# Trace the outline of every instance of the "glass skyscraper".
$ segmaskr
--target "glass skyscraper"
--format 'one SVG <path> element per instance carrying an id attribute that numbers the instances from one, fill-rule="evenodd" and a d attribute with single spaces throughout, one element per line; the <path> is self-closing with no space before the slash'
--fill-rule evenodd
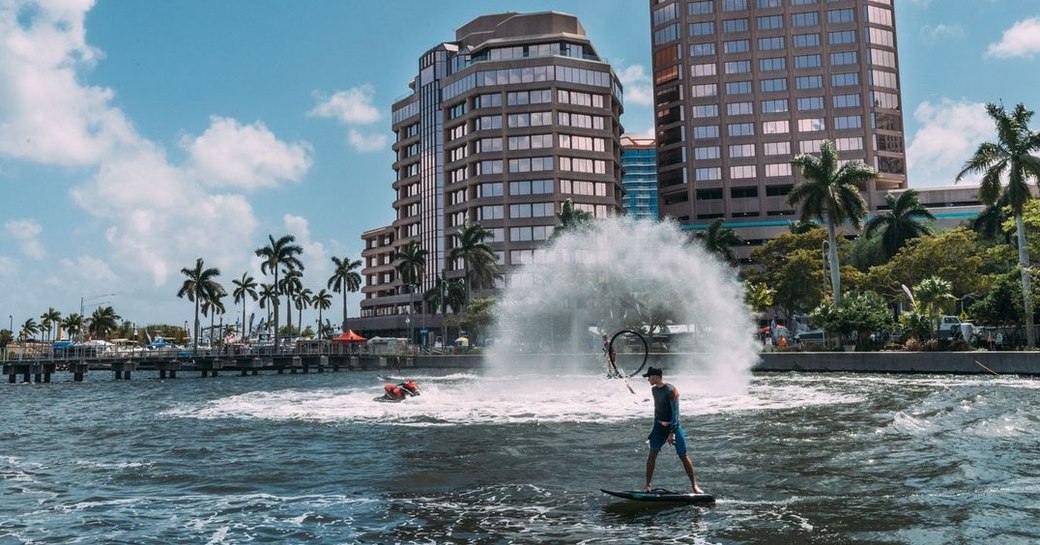
<path id="1" fill-rule="evenodd" d="M 627 216 L 637 219 L 658 220 L 659 216 L 657 177 L 656 145 L 653 138 L 640 138 L 628 136 L 622 136 L 621 141 L 622 150 L 621 159 L 623 171 L 622 182 L 625 192 L 623 199 L 623 210 Z"/>

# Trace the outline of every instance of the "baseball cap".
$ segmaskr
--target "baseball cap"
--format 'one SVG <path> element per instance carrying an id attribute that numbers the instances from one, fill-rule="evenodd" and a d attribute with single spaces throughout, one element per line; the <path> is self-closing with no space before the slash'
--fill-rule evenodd
<path id="1" fill-rule="evenodd" d="M 641 376 L 645 377 L 649 377 L 654 375 L 659 376 L 663 376 L 663 373 L 661 369 L 656 367 L 650 366 L 646 373 Z"/>

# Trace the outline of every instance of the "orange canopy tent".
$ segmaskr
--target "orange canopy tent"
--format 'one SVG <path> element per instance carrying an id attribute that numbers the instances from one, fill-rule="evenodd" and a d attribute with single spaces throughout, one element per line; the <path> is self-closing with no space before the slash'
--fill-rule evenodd
<path id="1" fill-rule="evenodd" d="M 351 330 L 347 330 L 347 331 L 336 337 L 332 339 L 331 338 L 332 342 L 340 342 L 344 343 L 351 342 L 364 342 L 368 340 L 364 337 L 359 335 Z"/>

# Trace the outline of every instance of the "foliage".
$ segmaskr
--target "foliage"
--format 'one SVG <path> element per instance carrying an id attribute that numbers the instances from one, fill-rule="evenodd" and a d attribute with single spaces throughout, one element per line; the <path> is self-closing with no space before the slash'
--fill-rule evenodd
<path id="1" fill-rule="evenodd" d="M 829 332 L 836 333 L 845 338 L 855 335 L 856 346 L 861 349 L 870 347 L 870 334 L 888 329 L 891 325 L 892 319 L 887 303 L 879 294 L 871 291 L 847 293 L 838 305 L 820 305 L 811 314 L 812 322 Z"/>
<path id="2" fill-rule="evenodd" d="M 864 236 L 859 236 L 848 244 L 848 258 L 846 263 L 861 272 L 868 272 L 871 267 L 883 264 L 890 258 L 885 254 L 880 237 L 876 236 L 872 237 Z"/>
<path id="3" fill-rule="evenodd" d="M 773 306 L 776 291 L 765 284 L 746 281 L 744 282 L 745 294 L 745 302 L 750 309 L 754 312 L 761 312 Z"/>
<path id="4" fill-rule="evenodd" d="M 334 265 L 334 271 L 332 275 L 328 280 L 327 287 L 336 293 L 343 293 L 342 304 L 342 314 L 341 331 L 347 331 L 347 309 L 346 302 L 347 292 L 355 293 L 360 290 L 361 284 L 361 276 L 357 271 L 361 269 L 362 265 L 362 260 L 350 260 L 347 256 L 341 259 L 333 256 L 331 259 Z"/>
<path id="5" fill-rule="evenodd" d="M 117 328 L 117 323 L 121 318 L 110 305 L 105 307 L 98 307 L 93 313 L 88 324 L 88 332 L 93 338 L 102 339 L 106 338 L 110 331 Z"/>
<path id="6" fill-rule="evenodd" d="M 483 333 L 488 330 L 493 324 L 496 299 L 491 297 L 485 297 L 472 299 L 467 306 L 465 315 L 462 319 L 460 325 L 469 333 L 471 341 L 483 340 Z"/>
<path id="7" fill-rule="evenodd" d="M 718 257 L 723 261 L 732 265 L 736 263 L 736 258 L 731 246 L 743 245 L 743 240 L 730 228 L 723 227 L 723 221 L 721 218 L 713 221 L 706 230 L 694 233 L 693 238 L 701 243 L 708 252 Z"/>
<path id="8" fill-rule="evenodd" d="M 194 268 L 182 268 L 181 272 L 186 278 L 176 296 L 180 298 L 186 298 L 194 304 L 194 348 L 197 349 L 199 333 L 199 312 L 203 303 L 210 304 L 221 296 L 225 294 L 224 290 L 216 280 L 220 274 L 220 270 L 216 268 L 205 268 L 203 257 L 198 257 Z M 90 327 L 92 333 L 97 333 L 93 317 Z"/>
<path id="9" fill-rule="evenodd" d="M 908 312 L 901 313 L 899 317 L 899 325 L 902 332 L 901 337 L 908 340 L 913 339 L 919 342 L 931 338 L 935 330 L 933 321 L 927 314 L 916 309 Z M 921 347 L 917 347 L 911 351 L 919 351 Z M 907 349 L 912 350 L 908 345 Z"/>
<path id="10" fill-rule="evenodd" d="M 13 332 L 7 328 L 0 330 L 0 348 L 6 348 L 9 344 L 13 342 L 14 339 Z"/>
<path id="11" fill-rule="evenodd" d="M 880 236 L 881 245 L 886 257 L 891 257 L 910 239 L 926 235 L 931 233 L 931 229 L 925 221 L 935 221 L 934 216 L 920 203 L 918 191 L 912 189 L 908 189 L 896 197 L 889 193 L 885 197 L 888 210 L 880 213 L 869 219 L 865 225 L 865 233 L 866 237 Z"/>
<path id="12" fill-rule="evenodd" d="M 804 180 L 794 186 L 787 196 L 788 204 L 800 207 L 800 220 L 804 222 L 814 219 L 822 221 L 827 217 L 827 233 L 833 304 L 839 304 L 841 295 L 840 267 L 836 229 L 847 221 L 859 230 L 862 220 L 867 215 L 867 206 L 859 191 L 865 183 L 877 177 L 877 171 L 857 160 L 841 163 L 834 143 L 826 139 L 821 145 L 819 156 L 807 154 L 797 155 L 791 163 L 799 169 Z"/>
<path id="13" fill-rule="evenodd" d="M 978 323 L 990 325 L 1001 325 L 1006 326 L 1024 323 L 1024 316 L 1023 299 L 1021 293 L 1020 272 L 1016 269 L 1001 275 L 996 275 L 991 287 L 984 295 L 969 306 L 968 312 Z M 1034 313 L 1034 321 L 1038 318 Z"/>
<path id="14" fill-rule="evenodd" d="M 985 289 L 990 283 L 986 273 L 988 250 L 977 242 L 975 233 L 963 228 L 958 228 L 932 236 L 919 237 L 908 241 L 891 260 L 881 265 L 872 267 L 866 276 L 863 287 L 895 299 L 902 297 L 901 285 L 914 286 L 926 278 L 934 276 L 950 282 L 952 295 L 959 299 Z"/>
<path id="15" fill-rule="evenodd" d="M 751 254 L 752 260 L 761 266 L 757 269 L 749 269 L 746 274 L 746 281 L 755 284 L 760 284 L 774 291 L 773 304 L 780 309 L 788 320 L 792 315 L 806 312 L 818 305 L 822 300 L 826 280 L 822 269 L 823 265 L 821 247 L 828 234 L 822 229 L 813 229 L 803 234 L 782 234 L 756 249 Z"/>
<path id="16" fill-rule="evenodd" d="M 590 212 L 576 208 L 575 207 L 572 199 L 568 198 L 561 205 L 560 211 L 556 215 L 558 223 L 553 232 L 551 239 L 559 236 L 569 231 L 586 231 L 591 228 L 594 218 Z"/>
<path id="17" fill-rule="evenodd" d="M 248 335 L 247 326 L 245 318 L 245 302 L 247 297 L 251 298 L 253 301 L 257 301 L 258 297 L 257 289 L 258 285 L 254 278 L 247 273 L 243 273 L 242 277 L 232 281 L 234 288 L 232 292 L 235 304 L 242 303 L 242 308 L 241 337 L 246 338 Z"/>
<path id="18" fill-rule="evenodd" d="M 459 229 L 457 233 L 457 244 L 452 250 L 449 257 L 453 260 L 462 259 L 464 271 L 464 302 L 469 300 L 473 290 L 493 284 L 495 278 L 500 277 L 497 258 L 485 241 L 492 238 L 492 234 L 479 224 L 466 221 Z"/>
<path id="19" fill-rule="evenodd" d="M 1040 134 L 1031 130 L 1028 125 L 1035 112 L 1026 109 L 1020 102 L 1010 113 L 1002 105 L 986 104 L 987 113 L 994 121 L 997 131 L 997 142 L 982 142 L 973 155 L 964 165 L 956 180 L 959 181 L 969 174 L 982 174 L 979 189 L 979 200 L 988 205 L 1002 203 L 1010 208 L 1015 218 L 1021 276 L 1024 315 L 1031 317 L 1034 313 L 1028 253 L 1023 215 L 1025 205 L 1033 198 L 1028 179 L 1040 180 L 1040 158 L 1033 154 L 1040 150 Z M 1027 345 L 1033 347 L 1036 341 L 1033 320 L 1026 320 Z"/>
<path id="20" fill-rule="evenodd" d="M 277 293 L 281 291 L 282 285 L 279 279 L 279 268 L 283 266 L 289 269 L 304 270 L 303 264 L 297 256 L 303 254 L 303 248 L 295 242 L 295 237 L 287 234 L 276 240 L 273 235 L 269 234 L 269 245 L 255 249 L 255 255 L 261 258 L 261 272 L 266 275 L 269 271 L 275 276 L 272 285 Z M 276 294 L 271 300 L 273 304 L 274 326 L 276 332 L 279 328 L 279 300 Z M 281 337 L 276 335 L 274 342 L 274 349 L 277 354 Z"/>

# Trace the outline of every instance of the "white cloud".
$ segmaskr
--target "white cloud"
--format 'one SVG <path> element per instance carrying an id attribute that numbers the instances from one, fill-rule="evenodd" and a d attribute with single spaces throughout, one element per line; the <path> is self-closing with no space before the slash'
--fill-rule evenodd
<path id="1" fill-rule="evenodd" d="M 105 261 L 91 256 L 79 256 L 74 259 L 65 258 L 61 259 L 59 263 L 63 270 L 62 276 L 68 280 L 72 281 L 88 283 L 90 285 L 106 284 L 110 286 L 118 277 L 112 270 Z"/>
<path id="2" fill-rule="evenodd" d="M 1018 22 L 1004 32 L 1000 41 L 988 46 L 986 55 L 990 57 L 1003 58 L 1020 57 L 1031 58 L 1040 51 L 1040 17 L 1033 17 Z"/>
<path id="3" fill-rule="evenodd" d="M 995 128 L 982 103 L 959 101 L 943 98 L 939 103 L 923 102 L 914 111 L 914 117 L 921 125 L 915 133 L 907 151 L 910 184 L 914 187 L 952 185 L 965 162 L 983 141 L 991 140 L 995 135 Z M 961 183 L 976 183 L 978 179 L 967 179 Z"/>
<path id="4" fill-rule="evenodd" d="M 309 287 L 316 293 L 322 288 L 326 287 L 326 283 L 332 272 L 330 255 L 328 249 L 320 242 L 312 240 L 308 220 L 303 217 L 286 213 L 283 217 L 283 223 L 288 233 L 293 235 L 296 239 L 296 243 L 303 247 L 303 255 L 307 266 L 304 277 L 305 287 Z"/>
<path id="5" fill-rule="evenodd" d="M 920 30 L 920 34 L 922 38 L 926 43 L 933 44 L 945 38 L 963 38 L 965 35 L 963 28 L 959 25 L 948 25 L 940 23 L 935 25 L 925 25 Z"/>
<path id="6" fill-rule="evenodd" d="M 644 66 L 636 64 L 628 66 L 619 73 L 618 77 L 624 87 L 624 94 L 626 101 L 636 105 L 649 106 L 653 106 L 653 89 L 650 78 Z"/>
<path id="7" fill-rule="evenodd" d="M 0 156 L 46 164 L 82 167 L 93 176 L 68 192 L 72 201 L 93 218 L 96 228 L 103 230 L 109 253 L 98 251 L 87 261 L 69 262 L 100 278 L 126 278 L 126 292 L 149 285 L 163 286 L 201 255 L 208 264 L 230 270 L 248 265 L 247 250 L 254 247 L 257 222 L 248 199 L 239 194 L 215 192 L 217 188 L 240 190 L 269 187 L 281 181 L 300 181 L 310 167 L 312 153 L 309 144 L 281 142 L 263 123 L 242 124 L 232 119 L 215 117 L 202 136 L 183 138 L 182 144 L 189 154 L 184 164 L 172 164 L 161 147 L 139 134 L 121 110 L 112 104 L 113 90 L 83 85 L 77 79 L 78 72 L 90 69 L 102 55 L 86 43 L 84 21 L 93 1 L 53 1 L 35 3 L 28 23 L 19 4 L 0 0 Z"/>
<path id="8" fill-rule="evenodd" d="M 203 134 L 195 138 L 183 137 L 180 144 L 189 154 L 189 167 L 201 183 L 217 187 L 233 187 L 247 190 L 276 186 L 280 180 L 299 182 L 312 164 L 312 148 L 306 143 L 289 144 L 281 141 L 260 121 L 245 126 L 232 119 L 212 116 L 210 125 Z"/>
<path id="9" fill-rule="evenodd" d="M 16 219 L 5 222 L 5 228 L 9 235 L 16 240 L 22 253 L 31 259 L 38 260 L 42 259 L 46 254 L 44 247 L 38 237 L 42 232 L 42 226 L 35 221 L 28 219 Z"/>
<path id="10" fill-rule="evenodd" d="M 361 152 L 374 152 L 389 149 L 388 144 L 388 137 L 384 134 L 373 132 L 362 132 L 357 129 L 352 128 L 348 130 L 347 140 L 351 147 Z"/>
<path id="11" fill-rule="evenodd" d="M 380 111 L 373 105 L 374 89 L 371 84 L 366 83 L 359 86 L 335 93 L 331 96 L 327 97 L 318 92 L 313 93 L 319 104 L 306 114 L 311 117 L 332 118 L 349 125 L 363 125 L 377 122 L 381 119 Z"/>

